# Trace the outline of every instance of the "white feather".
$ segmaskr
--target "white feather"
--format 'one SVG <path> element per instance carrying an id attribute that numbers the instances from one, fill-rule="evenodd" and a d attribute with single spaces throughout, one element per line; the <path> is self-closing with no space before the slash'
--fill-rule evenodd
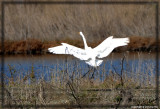
<path id="1" fill-rule="evenodd" d="M 100 44 L 96 47 L 92 49 L 92 48 L 87 46 L 86 40 L 82 32 L 80 32 L 80 34 L 82 37 L 84 44 L 85 49 L 83 49 L 70 45 L 66 43 L 62 43 L 62 45 L 61 46 L 51 47 L 53 48 L 48 48 L 49 52 L 57 54 L 67 54 L 75 56 L 75 57 L 80 59 L 81 60 L 85 60 L 85 62 L 91 66 L 96 67 L 100 65 L 101 63 L 102 65 L 103 60 L 97 59 L 95 58 L 103 58 L 107 56 L 112 52 L 114 48 L 121 46 L 124 46 L 128 44 L 129 42 L 129 38 L 113 38 L 113 36 L 111 36 L 106 39 Z"/>
<path id="2" fill-rule="evenodd" d="M 61 46 L 51 47 L 53 48 L 48 48 L 49 52 L 56 54 L 67 54 L 75 56 L 75 57 L 81 59 L 81 60 L 85 60 L 89 59 L 86 57 L 86 53 L 84 49 L 79 48 L 65 43 L 61 43 L 63 44 Z"/>
<path id="3" fill-rule="evenodd" d="M 109 37 L 102 42 L 101 44 L 94 48 L 95 52 L 98 52 L 98 56 L 96 57 L 101 58 L 103 58 L 109 55 L 114 49 L 115 48 L 120 46 L 124 46 L 128 44 L 129 42 L 129 38 L 113 38 L 113 36 L 111 36 Z"/>

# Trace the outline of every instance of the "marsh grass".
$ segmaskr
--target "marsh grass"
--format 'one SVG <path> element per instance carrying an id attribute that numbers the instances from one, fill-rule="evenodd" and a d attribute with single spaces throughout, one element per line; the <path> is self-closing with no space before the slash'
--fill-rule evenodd
<path id="1" fill-rule="evenodd" d="M 5 6 L 5 20 L 4 24 L 5 40 L 5 46 L 4 46 L 6 54 L 36 54 L 34 53 L 41 54 L 47 52 L 47 48 L 59 45 L 63 42 L 71 44 L 83 48 L 83 43 L 81 37 L 77 32 L 82 31 L 86 37 L 89 46 L 94 47 L 96 46 L 105 39 L 110 36 L 119 37 L 130 37 L 131 41 L 128 47 L 123 47 L 116 50 L 119 51 L 127 51 L 125 50 L 134 51 L 156 51 L 155 32 L 155 10 L 154 6 L 148 5 L 107 5 L 103 4 L 99 5 L 98 4 L 90 5 L 83 5 L 85 4 L 77 5 L 40 5 L 9 5 Z M 2 53 L 1 48 L 0 44 L 0 53 Z"/>
<path id="2" fill-rule="evenodd" d="M 141 53 L 138 54 L 139 58 L 137 62 L 138 66 L 135 65 L 129 66 L 128 59 L 127 55 L 124 55 L 120 61 L 118 66 L 112 65 L 114 66 L 114 70 L 110 70 L 105 68 L 106 67 L 98 68 L 96 72 L 93 68 L 89 68 L 85 75 L 83 71 L 87 71 L 83 68 L 78 68 L 79 64 L 76 60 L 74 63 L 68 62 L 66 58 L 64 66 L 59 62 L 57 62 L 57 66 L 61 66 L 62 67 L 49 68 L 51 67 L 46 67 L 48 72 L 41 74 L 36 75 L 36 70 L 33 66 L 33 64 L 29 67 L 31 67 L 29 71 L 17 71 L 14 66 L 8 65 L 9 70 L 11 75 L 10 77 L 5 76 L 5 104 L 11 105 L 16 104 L 14 105 L 19 105 L 22 107 L 27 104 L 36 106 L 37 105 L 61 104 L 71 105 L 76 103 L 80 109 L 84 104 L 112 104 L 116 106 L 128 104 L 141 105 L 151 105 L 155 104 L 155 79 L 154 68 L 153 63 L 146 63 L 148 68 L 142 68 L 142 57 Z M 74 69 L 70 73 L 70 68 Z M 100 74 L 99 71 L 104 71 Z M 119 67 L 121 70 L 116 69 Z M 133 69 L 136 68 L 136 70 Z M 109 73 L 106 72 L 109 71 Z M 94 72 L 94 77 L 93 75 Z"/>
<path id="3" fill-rule="evenodd" d="M 31 38 L 39 39 L 42 41 L 60 41 L 65 38 L 74 39 L 82 39 L 78 34 L 79 31 L 83 31 L 86 37 L 89 42 L 93 42 L 97 40 L 102 40 L 111 35 L 118 37 L 140 36 L 147 37 L 155 37 L 155 15 L 154 6 L 148 5 L 109 5 L 102 4 L 100 5 L 96 4 L 92 5 L 82 5 L 84 4 L 78 5 L 39 5 L 7 5 L 5 8 L 5 40 L 25 40 Z"/>

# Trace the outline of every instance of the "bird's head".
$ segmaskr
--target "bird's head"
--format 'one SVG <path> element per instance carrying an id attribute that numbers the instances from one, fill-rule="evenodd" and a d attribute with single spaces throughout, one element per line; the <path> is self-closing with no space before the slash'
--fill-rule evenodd
<path id="1" fill-rule="evenodd" d="M 80 31 L 79 34 L 82 35 L 84 34 Z"/>

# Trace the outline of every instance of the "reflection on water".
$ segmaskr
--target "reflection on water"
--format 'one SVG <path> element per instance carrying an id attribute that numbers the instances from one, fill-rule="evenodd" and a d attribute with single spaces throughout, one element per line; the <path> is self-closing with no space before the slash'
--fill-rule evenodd
<path id="1" fill-rule="evenodd" d="M 25 55 L 21 55 L 5 56 L 5 75 L 6 77 L 10 77 L 12 75 L 16 76 L 20 74 L 23 78 L 25 75 L 29 75 L 32 71 L 33 73 L 34 71 L 36 79 L 44 77 L 46 81 L 47 80 L 51 80 L 49 79 L 53 76 L 50 76 L 55 74 L 55 72 L 61 72 L 65 75 L 66 72 L 70 75 L 74 73 L 75 74 L 79 75 L 81 73 L 82 75 L 89 71 L 92 67 L 88 66 L 85 62 L 77 59 L 72 56 L 60 55 L 54 55 L 50 54 L 52 55 Z M 125 55 L 125 57 L 123 65 L 123 73 L 132 77 L 137 77 L 137 75 L 142 75 L 143 79 L 144 75 L 148 75 L 155 76 L 152 74 L 155 74 L 156 54 L 154 53 L 113 53 L 106 57 L 103 62 L 97 69 L 96 74 L 95 72 L 95 77 L 100 78 L 102 81 L 108 73 L 109 75 L 109 72 L 120 73 L 121 73 L 122 67 L 122 59 Z M 56 75 L 60 74 L 61 73 L 56 73 Z"/>

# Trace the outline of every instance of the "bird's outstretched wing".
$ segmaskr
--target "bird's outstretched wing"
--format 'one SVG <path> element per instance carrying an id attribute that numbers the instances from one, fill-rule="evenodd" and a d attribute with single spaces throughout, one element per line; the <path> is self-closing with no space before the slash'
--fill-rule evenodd
<path id="1" fill-rule="evenodd" d="M 55 54 L 67 54 L 75 56 L 75 57 L 81 59 L 81 60 L 85 60 L 89 59 L 87 58 L 85 50 L 82 49 L 68 44 L 64 43 L 62 43 L 62 45 L 50 48 L 48 48 L 49 52 L 51 52 Z"/>
<path id="2" fill-rule="evenodd" d="M 96 57 L 100 58 L 103 58 L 107 56 L 112 52 L 114 48 L 121 46 L 125 46 L 126 45 L 129 43 L 129 38 L 113 38 L 113 36 L 111 36 L 106 39 L 100 44 L 96 47 L 94 48 L 95 52 L 98 52 L 98 56 Z"/>

